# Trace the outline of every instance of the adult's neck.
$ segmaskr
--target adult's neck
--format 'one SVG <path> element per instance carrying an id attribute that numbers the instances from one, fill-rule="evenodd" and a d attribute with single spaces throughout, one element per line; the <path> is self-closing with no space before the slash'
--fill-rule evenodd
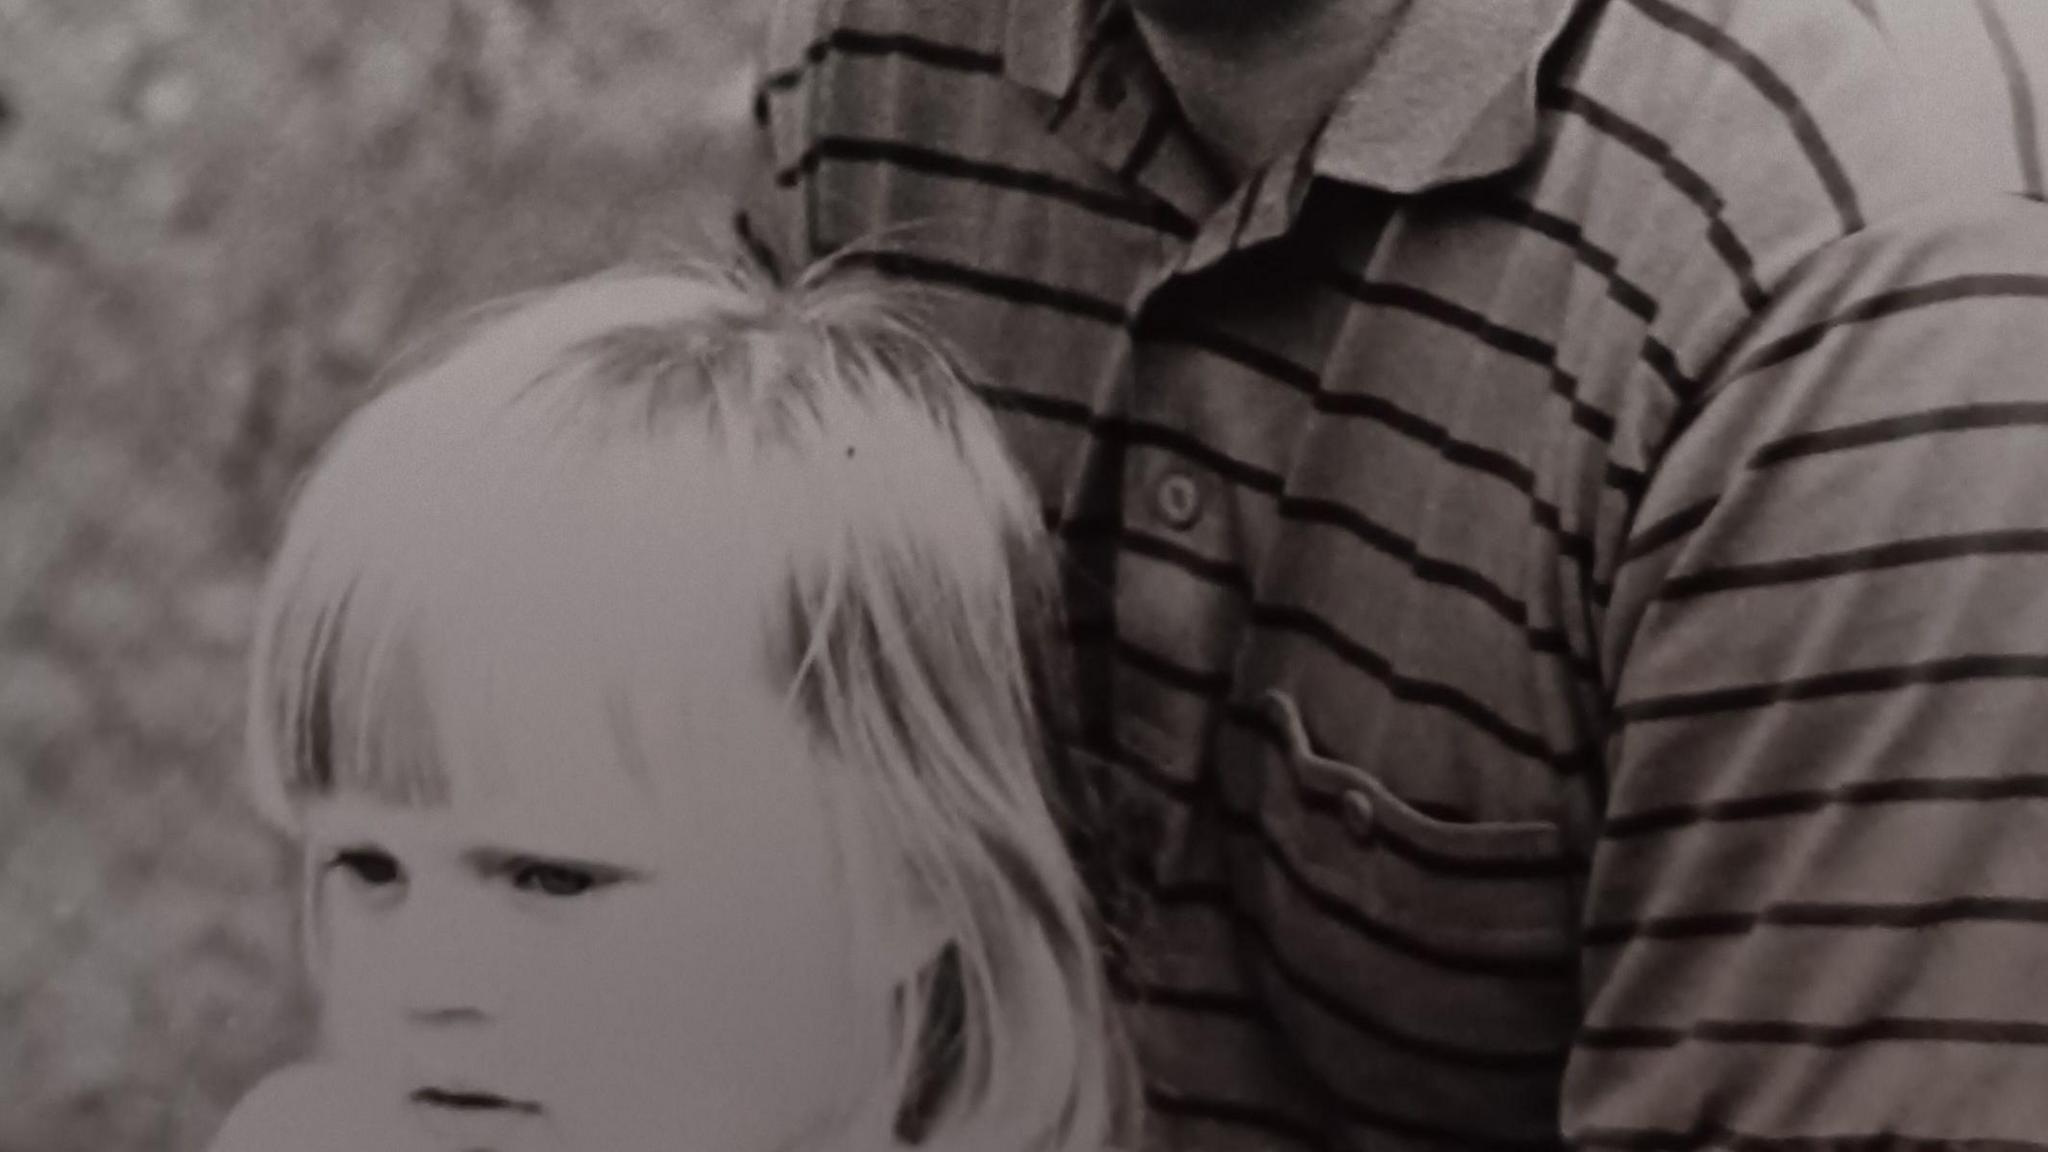
<path id="1" fill-rule="evenodd" d="M 1142 35 L 1193 128 L 1241 177 L 1300 142 L 1353 85 L 1412 0 L 1130 0 Z"/>

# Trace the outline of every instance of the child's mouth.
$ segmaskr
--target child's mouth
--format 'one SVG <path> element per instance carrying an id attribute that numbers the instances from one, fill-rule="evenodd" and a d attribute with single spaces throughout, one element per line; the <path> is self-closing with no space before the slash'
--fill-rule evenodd
<path id="1" fill-rule="evenodd" d="M 539 1105 L 529 1102 L 509 1099 L 492 1093 L 430 1087 L 419 1089 L 412 1093 L 411 1099 L 416 1103 L 459 1111 L 477 1112 L 502 1110 L 531 1115 L 540 1112 Z"/>
<path id="2" fill-rule="evenodd" d="M 453 1087 L 443 1085 L 419 1088 L 410 1094 L 420 1126 L 446 1148 L 478 1152 L 506 1149 L 519 1142 L 515 1137 L 544 1111 L 537 1103 L 509 1098 L 468 1085 Z"/>

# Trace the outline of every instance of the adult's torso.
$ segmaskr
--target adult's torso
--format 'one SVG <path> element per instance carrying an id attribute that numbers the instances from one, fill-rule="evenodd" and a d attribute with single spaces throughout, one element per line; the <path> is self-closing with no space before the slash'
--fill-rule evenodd
<path id="1" fill-rule="evenodd" d="M 1524 162 L 1491 178 L 1401 196 L 1282 165 L 1236 185 L 1205 160 L 1130 40 L 1110 40 L 1064 97 L 1035 91 L 1007 76 L 1002 4 L 843 0 L 781 33 L 765 101 L 790 230 L 775 246 L 808 258 L 850 247 L 883 272 L 930 287 L 946 332 L 968 350 L 1067 548 L 1086 748 L 1114 789 L 1148 891 L 1125 987 L 1162 1149 L 1554 1147 L 1565 1071 L 1590 977 L 1581 968 L 1582 896 L 1602 817 L 1614 665 L 1644 604 L 1614 596 L 1657 460 L 1717 355 L 1774 275 L 1841 227 L 1839 194 L 1765 99 L 1728 97 L 1729 137 L 1769 139 L 1769 156 L 1689 155 L 1675 145 L 1699 95 L 1745 85 L 1720 48 L 1655 17 L 1687 7 L 1645 2 L 1570 31 L 1549 71 L 1502 76 L 1503 99 L 1541 81 L 1540 109 Z M 1766 185 L 1794 178 L 1787 219 L 1743 219 Z"/>

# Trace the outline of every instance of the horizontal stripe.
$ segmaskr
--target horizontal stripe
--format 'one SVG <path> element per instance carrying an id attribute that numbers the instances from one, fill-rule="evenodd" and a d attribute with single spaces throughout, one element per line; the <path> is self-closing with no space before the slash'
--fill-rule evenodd
<path id="1" fill-rule="evenodd" d="M 1732 823 L 1814 813 L 1828 808 L 1918 803 L 1983 804 L 2019 800 L 2048 800 L 2048 775 L 2007 776 L 1863 781 L 1831 789 L 1797 791 L 1651 809 L 1617 815 L 1605 822 L 1600 838 L 1615 843 L 1703 824 Z"/>
<path id="2" fill-rule="evenodd" d="M 1648 474 L 1643 470 L 1609 458 L 1602 467 L 1602 482 L 1608 488 L 1622 495 L 1632 508 L 1640 498 L 1648 486 Z"/>
<path id="3" fill-rule="evenodd" d="M 1224 359 L 1306 396 L 1315 395 L 1319 385 L 1319 375 L 1315 369 L 1295 362 L 1283 354 L 1213 328 L 1167 319 L 1172 314 L 1156 310 L 1142 313 L 1132 334 L 1135 340 L 1189 347 Z"/>
<path id="4" fill-rule="evenodd" d="M 2048 530 L 2029 529 L 1921 538 L 1815 556 L 1707 569 L 1666 580 L 1657 598 L 1666 601 L 1683 601 L 1726 592 L 1817 581 L 1958 559 L 1992 556 L 2048 555 Z"/>
<path id="5" fill-rule="evenodd" d="M 1456 439 L 1441 426 L 1370 394 L 1321 392 L 1315 397 L 1318 412 L 1364 418 L 1435 449 L 1445 461 L 1485 473 L 1512 485 L 1530 501 L 1533 522 L 1556 537 L 1561 553 L 1586 568 L 1592 563 L 1591 539 L 1564 526 L 1559 508 L 1535 495 L 1535 475 L 1520 463 L 1484 447 Z M 1021 303 L 1040 303 L 1112 323 L 1123 323 L 1123 310 L 1111 303 L 1072 295 L 1026 280 L 996 276 L 935 260 L 905 257 L 895 253 L 868 253 L 860 257 L 889 273 L 937 283 L 951 283 Z M 1275 495 L 1284 485 L 1278 474 L 1226 456 L 1194 438 L 1160 425 L 1110 418 L 1090 421 L 1098 435 L 1119 429 L 1126 438 L 1169 450 L 1257 491 Z M 983 392 L 998 407 L 1046 405 L 1042 399 L 989 389 Z M 1085 409 L 1070 402 L 1054 402 L 1058 406 L 1038 408 L 1051 418 L 1078 424 Z M 1630 488 L 1643 482 L 1641 473 L 1611 465 L 1605 479 L 1611 487 Z"/>
<path id="6" fill-rule="evenodd" d="M 1255 1020 L 1263 1024 L 1262 1007 L 1256 997 L 1240 991 L 1174 987 L 1161 985 L 1140 979 L 1113 979 L 1114 990 L 1121 1001 L 1133 1006 L 1187 1013 L 1225 1016 L 1240 1020 Z"/>
<path id="7" fill-rule="evenodd" d="M 1530 626 L 1525 606 L 1475 571 L 1447 562 L 1420 557 L 1413 544 L 1339 503 L 1284 496 L 1278 512 L 1284 524 L 1316 524 L 1335 529 L 1363 545 L 1405 563 L 1418 583 L 1473 598 L 1520 632 L 1532 654 L 1557 659 L 1571 675 L 1589 687 L 1602 683 L 1594 657 L 1574 651 L 1563 628 Z M 1210 585 L 1256 608 L 1250 575 L 1239 564 L 1205 557 L 1167 539 L 1111 523 L 1090 523 L 1078 529 L 1055 525 L 1055 532 L 1068 543 L 1104 543 L 1172 567 L 1192 579 Z M 1185 670 L 1176 670 L 1167 680 L 1185 680 Z"/>
<path id="8" fill-rule="evenodd" d="M 1093 420 L 1093 411 L 1086 404 L 986 382 L 978 381 L 972 386 L 982 401 L 996 410 L 1019 412 L 1082 430 L 1087 429 Z"/>
<path id="9" fill-rule="evenodd" d="M 1298 995 L 1355 1034 L 1400 1053 L 1403 1058 L 1422 1059 L 1444 1066 L 1441 1071 L 1455 1075 L 1481 1071 L 1489 1073 L 1548 1076 L 1560 1076 L 1567 1053 L 1563 1047 L 1544 1049 L 1485 1047 L 1449 1039 L 1423 1035 L 1388 1022 L 1323 985 L 1301 966 L 1293 962 L 1265 925 L 1233 907 L 1231 916 L 1242 936 L 1256 945 L 1267 967 Z"/>
<path id="10" fill-rule="evenodd" d="M 1476 571 L 1450 562 L 1423 557 L 1416 543 L 1377 524 L 1354 509 L 1333 501 L 1282 495 L 1277 511 L 1283 523 L 1318 525 L 1342 531 L 1364 547 L 1403 562 L 1419 582 L 1468 595 L 1523 633 L 1532 652 L 1560 657 L 1576 677 L 1590 684 L 1600 682 L 1593 658 L 1573 652 L 1562 629 L 1531 627 L 1526 605 Z M 1070 425 L 1084 425 L 1091 436 L 1119 439 L 1169 452 L 1180 460 L 1204 467 L 1234 483 L 1269 496 L 1279 494 L 1285 485 L 1280 475 L 1226 455 L 1195 438 L 1162 425 L 1116 417 L 1094 418 L 1086 407 L 1073 402 L 1036 396 L 990 385 L 977 385 L 979 393 L 995 408 L 1027 412 Z M 1249 578 L 1240 567 L 1203 558 L 1151 536 L 1132 549 L 1177 567 L 1198 579 L 1221 584 L 1244 595 L 1250 592 Z M 1119 531 L 1107 524 L 1093 526 L 1087 538 L 1116 540 Z M 1591 548 L 1588 542 L 1577 548 L 1565 547 L 1566 553 Z M 1075 540 L 1078 536 L 1062 531 L 1061 536 Z"/>
<path id="11" fill-rule="evenodd" d="M 1704 1124 L 1687 1129 L 1593 1127 L 1574 1134 L 1574 1146 L 1619 1150 L 1623 1152 L 1693 1152 L 1704 1149 L 1727 1149 L 1731 1152 L 2048 1152 L 2048 1143 L 1971 1136 L 1950 1138 L 1882 1132 L 1847 1134 L 1806 1134 L 1768 1135 L 1742 1132 L 1720 1125 Z"/>
<path id="12" fill-rule="evenodd" d="M 1103 217 L 1183 238 L 1192 236 L 1195 226 L 1163 203 L 1136 201 L 1125 195 L 1088 188 L 1046 173 L 1030 171 L 891 140 L 837 136 L 819 137 L 791 164 L 774 173 L 777 186 L 792 188 L 824 162 L 873 164 L 984 187 L 1025 193 L 1063 203 Z"/>
<path id="13" fill-rule="evenodd" d="M 1171 803 L 1184 808 L 1206 803 L 1209 791 L 1204 781 L 1198 778 L 1182 778 L 1122 745 L 1106 750 L 1096 750 L 1096 756 L 1106 756 L 1108 769 L 1130 774 L 1132 778 Z"/>
<path id="14" fill-rule="evenodd" d="M 1398 671 L 1385 656 L 1308 610 L 1293 605 L 1261 604 L 1254 606 L 1252 621 L 1259 628 L 1293 634 L 1316 642 L 1351 667 L 1383 685 L 1395 698 L 1445 711 L 1493 738 L 1504 749 L 1568 775 L 1580 773 L 1587 765 L 1584 752 L 1563 753 L 1551 748 L 1541 735 L 1508 720 L 1452 684 L 1410 676 Z"/>
<path id="15" fill-rule="evenodd" d="M 1435 878 L 1495 882 L 1513 885 L 1548 885 L 1559 878 L 1584 874 L 1588 861 L 1571 854 L 1500 855 L 1483 858 L 1460 857 L 1442 853 L 1414 841 L 1392 825 L 1383 823 L 1375 828 L 1373 846 Z M 1128 772 L 1167 802 L 1186 807 L 1208 802 L 1208 794 L 1198 781 L 1180 779 L 1125 749 L 1120 749 L 1112 767 Z M 1262 709 L 1232 704 L 1227 712 L 1231 721 L 1251 731 L 1284 756 L 1287 738 L 1273 727 L 1271 719 Z M 1343 798 L 1339 795 L 1296 788 L 1301 806 L 1327 820 L 1343 820 Z M 1223 805 L 1217 811 L 1224 821 L 1251 835 L 1262 833 L 1255 814 Z M 1153 652 L 1151 661 L 1165 660 Z"/>
<path id="16" fill-rule="evenodd" d="M 1736 281 L 1741 298 L 1752 312 L 1761 311 L 1770 300 L 1757 278 L 1754 258 L 1726 220 L 1724 200 L 1704 176 L 1675 154 L 1664 140 L 1586 93 L 1554 87 L 1541 94 L 1546 107 L 1574 115 L 1588 126 L 1655 166 L 1668 184 L 1697 209 L 1706 220 L 1706 239 Z"/>
<path id="17" fill-rule="evenodd" d="M 1310 1149 L 1332 1149 L 1331 1137 L 1319 1128 L 1285 1112 L 1250 1104 L 1176 1093 L 1148 1085 L 1145 1095 L 1148 1106 L 1162 1117 L 1180 1121 L 1190 1120 L 1252 1129 L 1267 1138 L 1276 1138 Z"/>
<path id="18" fill-rule="evenodd" d="M 2013 402 L 1957 405 L 1788 436 L 1767 443 L 1751 457 L 1752 467 L 1763 468 L 1802 458 L 1896 442 L 1922 436 L 1969 430 L 1988 430 L 2048 426 L 2048 402 Z"/>
<path id="19" fill-rule="evenodd" d="M 1610 298 L 1646 324 L 1654 323 L 1660 307 L 1644 289 L 1621 273 L 1619 259 L 1611 252 L 1591 241 L 1578 223 L 1544 210 L 1529 202 L 1503 194 L 1481 202 L 1482 210 L 1535 231 L 1569 248 L 1579 264 L 1601 277 Z"/>
<path id="20" fill-rule="evenodd" d="M 1564 629 L 1531 625 L 1528 605 L 1476 570 L 1453 562 L 1422 555 L 1416 542 L 1373 521 L 1354 508 L 1332 501 L 1295 496 L 1283 497 L 1279 511 L 1284 522 L 1314 524 L 1340 529 L 1350 538 L 1405 565 L 1413 578 L 1426 585 L 1460 593 L 1481 604 L 1504 622 L 1520 630 L 1532 652 L 1559 656 L 1576 678 L 1590 685 L 1601 681 L 1593 658 L 1573 652 Z"/>
<path id="21" fill-rule="evenodd" d="M 1305 1063 L 1296 1061 L 1289 1068 L 1335 1104 L 1347 1123 L 1360 1128 L 1425 1141 L 1445 1143 L 1457 1148 L 1494 1149 L 1503 1152 L 1557 1152 L 1556 1141 L 1520 1139 L 1461 1125 L 1452 1125 L 1409 1118 L 1347 1095 Z M 1190 1092 L 1170 1092 L 1148 1082 L 1147 1103 L 1169 1117 L 1242 1124 L 1266 1133 L 1289 1134 L 1289 1138 L 1322 1146 L 1326 1138 L 1305 1124 L 1293 1129 L 1287 1113 L 1251 1102 L 1229 1101 Z"/>
<path id="22" fill-rule="evenodd" d="M 1644 528 L 1630 538 L 1622 553 L 1623 566 L 1659 551 L 1689 535 L 1709 518 L 1719 502 L 1719 496 L 1705 499 L 1681 509 Z"/>
<path id="23" fill-rule="evenodd" d="M 1373 551 L 1405 564 L 1421 581 L 1464 593 L 1486 607 L 1502 620 L 1519 628 L 1528 628 L 1529 611 L 1525 603 L 1476 570 L 1460 564 L 1424 556 L 1414 540 L 1376 522 L 1354 507 L 1331 500 L 1291 495 L 1282 499 L 1282 516 L 1289 521 L 1345 529 L 1345 533 Z"/>
<path id="24" fill-rule="evenodd" d="M 1923 687 L 1980 681 L 2048 679 L 2048 655 L 1970 655 L 1919 663 L 1852 670 L 1784 681 L 1648 697 L 1622 704 L 1615 713 L 1622 723 L 1638 723 L 1755 709 L 1781 704 Z"/>
<path id="25" fill-rule="evenodd" d="M 1282 523 L 1317 525 L 1339 531 L 1363 546 L 1405 563 L 1417 583 L 1470 597 L 1520 631 L 1532 654 L 1557 658 L 1573 676 L 1591 687 L 1601 682 L 1593 657 L 1574 652 L 1562 628 L 1530 626 L 1527 607 L 1477 572 L 1448 562 L 1421 557 L 1414 544 L 1340 503 L 1289 496 L 1280 499 L 1278 511 Z M 1255 595 L 1249 574 L 1238 564 L 1204 557 L 1174 542 L 1108 521 L 1073 527 L 1055 524 L 1054 531 L 1068 543 L 1101 543 L 1147 557 L 1250 603 Z M 1206 465 L 1209 461 L 1184 453 L 1182 444 L 1157 441 L 1150 446 L 1173 452 L 1179 458 Z M 1071 408 L 1056 404 L 1045 409 L 1049 418 L 1071 418 Z M 1103 421 L 1104 427 L 1129 427 L 1122 421 Z"/>
<path id="26" fill-rule="evenodd" d="M 1784 1021 L 1707 1020 L 1681 1029 L 1591 1026 L 1581 1030 L 1576 1042 L 1580 1049 L 1600 1051 L 1668 1049 L 1690 1044 L 1759 1045 L 1838 1049 L 1890 1043 L 1929 1043 L 2048 1048 L 2048 1023 L 1973 1020 L 1881 1018 L 1844 1025 L 1825 1025 Z"/>
<path id="27" fill-rule="evenodd" d="M 1415 1120 L 1354 1099 L 1342 1099 L 1339 1103 L 1348 1124 L 1368 1131 L 1391 1134 L 1412 1140 L 1459 1149 L 1480 1149 L 1495 1152 L 1563 1152 L 1556 1137 L 1534 1138 L 1509 1137 L 1472 1128 L 1465 1125 Z M 1352 1146 L 1370 1148 L 1379 1145 L 1380 1141 L 1370 1140 Z M 1460 1120 L 1482 1120 L 1482 1116 L 1474 1112 Z"/>
<path id="28" fill-rule="evenodd" d="M 1573 423 L 1604 443 L 1612 439 L 1615 421 L 1610 414 L 1584 402 L 1578 395 L 1578 381 L 1558 365 L 1555 348 L 1548 342 L 1498 323 L 1469 308 L 1428 291 L 1406 285 L 1372 281 L 1346 270 L 1335 274 L 1336 284 L 1360 303 L 1413 314 L 1443 324 L 1505 354 L 1545 368 L 1550 373 L 1551 393 L 1566 401 Z"/>
<path id="29" fill-rule="evenodd" d="M 1422 316 L 1456 330 L 1506 354 L 1539 366 L 1550 367 L 1556 363 L 1555 348 L 1545 340 L 1501 325 L 1476 311 L 1442 296 L 1414 286 L 1370 280 L 1348 270 L 1337 270 L 1333 280 L 1341 289 L 1361 303 Z"/>
<path id="30" fill-rule="evenodd" d="M 1197 912 L 1229 918 L 1240 913 L 1234 903 L 1234 896 L 1226 882 L 1216 880 L 1160 881 L 1155 878 L 1149 881 L 1145 895 L 1149 902 L 1156 907 L 1185 912 Z"/>
<path id="31" fill-rule="evenodd" d="M 1578 964 L 1577 951 L 1525 946 L 1479 951 L 1453 948 L 1422 938 L 1404 928 L 1379 920 L 1308 876 L 1261 820 L 1248 813 L 1227 811 L 1223 826 L 1233 835 L 1251 842 L 1289 891 L 1311 911 L 1369 944 L 1452 975 L 1504 980 L 1527 984 L 1558 985 L 1575 980 Z M 1242 913 L 1229 886 L 1211 881 L 1171 884 L 1148 878 L 1144 898 L 1161 907 L 1201 910 L 1235 921 Z"/>
<path id="32" fill-rule="evenodd" d="M 1857 302 L 1827 319 L 1765 345 L 1734 370 L 1730 379 L 1737 379 L 1783 363 L 1818 347 L 1828 336 L 1841 329 L 1936 306 L 1974 300 L 2048 300 L 2048 275 L 2001 273 L 1958 276 L 1879 294 Z"/>
<path id="33" fill-rule="evenodd" d="M 1155 682 L 1206 701 L 1221 700 L 1229 690 L 1231 679 L 1227 671 L 1194 669 L 1141 646 L 1127 637 L 1118 634 L 1114 641 L 1114 652 L 1119 664 L 1144 674 Z"/>
<path id="34" fill-rule="evenodd" d="M 1590 570 L 1595 546 L 1589 537 L 1564 525 L 1560 508 L 1537 494 L 1534 472 L 1504 454 L 1453 435 L 1445 428 L 1373 394 L 1324 391 L 1315 399 L 1317 412 L 1366 419 L 1432 449 L 1444 461 L 1504 481 L 1528 500 L 1532 523 L 1553 537 L 1561 554 Z"/>
<path id="35" fill-rule="evenodd" d="M 991 272 L 949 260 L 898 251 L 862 251 L 847 254 L 842 261 L 847 267 L 864 267 L 893 278 L 966 290 L 1009 303 L 1043 307 L 1107 324 L 1123 325 L 1128 317 L 1122 305 L 1068 289 L 1052 287 L 1036 281 Z"/>
<path id="36" fill-rule="evenodd" d="M 1694 940 L 1747 935 L 1760 928 L 1828 928 L 1909 931 L 1958 923 L 2048 924 L 2048 901 L 1989 897 L 1965 897 L 1925 903 L 1899 904 L 1787 903 L 1748 913 L 1716 913 L 1594 923 L 1585 928 L 1582 939 L 1586 948 L 1606 948 L 1639 940 Z"/>
<path id="37" fill-rule="evenodd" d="M 1136 529 L 1121 528 L 1109 533 L 1118 549 L 1168 565 L 1203 583 L 1221 588 L 1240 600 L 1249 601 L 1253 595 L 1251 576 L 1238 561 L 1215 559 L 1204 556 L 1175 541 Z"/>
<path id="38" fill-rule="evenodd" d="M 833 53 L 871 57 L 900 56 L 934 68 L 967 73 L 1001 74 L 1005 63 L 1000 55 L 907 34 L 888 34 L 841 27 L 807 45 L 801 55 L 801 63 L 770 73 L 759 82 L 762 89 L 769 92 L 785 91 L 799 84 L 803 74 Z"/>
<path id="39" fill-rule="evenodd" d="M 1278 496 L 1284 487 L 1283 477 L 1276 471 L 1234 457 L 1193 434 L 1165 424 L 1134 417 L 1109 417 L 1096 422 L 1100 435 L 1116 438 L 1126 443 L 1161 449 L 1184 461 L 1198 465 L 1235 484 L 1267 496 Z"/>
<path id="40" fill-rule="evenodd" d="M 1653 22 L 1689 40 L 1740 74 L 1777 110 L 1815 172 L 1837 214 L 1844 234 L 1860 232 L 1866 224 L 1853 183 L 1809 110 L 1792 87 L 1764 61 L 1722 29 L 1666 0 L 1628 0 L 1631 6 Z"/>

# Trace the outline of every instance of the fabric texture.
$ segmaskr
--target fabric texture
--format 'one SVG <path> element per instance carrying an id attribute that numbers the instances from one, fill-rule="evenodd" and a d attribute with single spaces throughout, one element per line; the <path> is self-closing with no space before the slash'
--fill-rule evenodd
<path id="1" fill-rule="evenodd" d="M 796 0 L 777 19 L 758 108 L 767 160 L 746 228 L 786 268 L 834 251 L 929 294 L 935 316 L 973 359 L 1066 548 L 1084 759 L 1111 782 L 1144 895 L 1120 981 L 1146 1073 L 1153 1147 L 1164 1149 L 2048 1149 L 2048 773 L 2048 210 L 2022 197 L 2025 167 L 1979 164 L 1915 110 L 1927 91 L 1900 44 L 1850 0 L 1646 0 L 1530 5 L 1518 20 L 1467 20 L 1483 3 L 1413 4 L 1386 60 L 1459 78 L 1432 116 L 1398 115 L 1407 86 L 1370 71 L 1321 133 L 1238 183 L 1190 135 L 1128 19 L 1081 4 L 1004 0 Z"/>

